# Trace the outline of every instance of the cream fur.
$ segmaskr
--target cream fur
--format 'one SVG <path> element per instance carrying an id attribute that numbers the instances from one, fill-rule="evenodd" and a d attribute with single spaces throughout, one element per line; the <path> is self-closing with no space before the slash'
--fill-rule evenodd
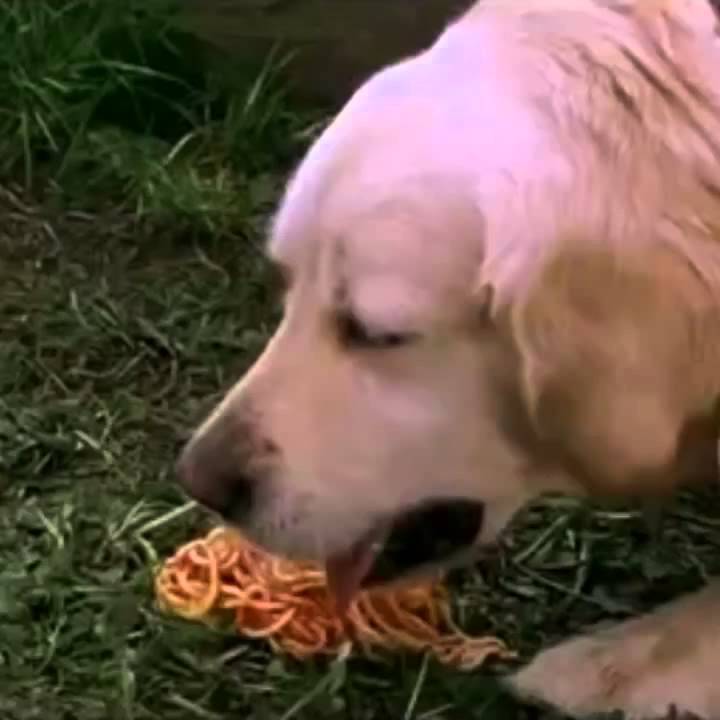
<path id="1" fill-rule="evenodd" d="M 683 484 L 716 475 L 716 412 L 720 391 L 720 41 L 715 14 L 704 0 L 484 0 L 448 27 L 428 50 L 380 72 L 361 87 L 307 154 L 290 182 L 272 227 L 268 253 L 290 276 L 284 320 L 260 359 L 197 432 L 187 451 L 210 441 L 229 457 L 243 427 L 272 443 L 254 443 L 240 472 L 255 472 L 262 489 L 243 527 L 272 550 L 321 559 L 348 546 L 382 516 L 423 500 L 451 496 L 484 501 L 488 521 L 479 542 L 491 542 L 521 505 L 548 490 L 622 498 L 663 496 Z M 539 656 L 513 683 L 517 691 L 579 714 L 624 708 L 639 717 L 662 712 L 674 703 L 709 717 L 720 717 L 720 696 L 710 681 L 720 658 L 720 596 L 711 592 L 601 636 L 573 641 Z M 417 335 L 401 348 L 349 348 L 338 336 L 337 317 L 350 311 L 369 332 Z M 670 641 L 655 653 L 655 641 L 680 628 L 690 633 L 681 653 Z"/>

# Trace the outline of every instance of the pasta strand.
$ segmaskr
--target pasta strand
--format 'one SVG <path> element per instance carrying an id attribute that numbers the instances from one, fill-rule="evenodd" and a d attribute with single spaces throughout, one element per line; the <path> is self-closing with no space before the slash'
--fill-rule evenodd
<path id="1" fill-rule="evenodd" d="M 501 640 L 493 636 L 471 637 L 463 633 L 452 620 L 448 592 L 439 581 L 405 587 L 379 588 L 361 591 L 343 618 L 336 615 L 323 570 L 311 564 L 294 563 L 265 553 L 234 530 L 218 527 L 206 536 L 184 545 L 159 568 L 155 581 L 156 598 L 161 609 L 187 619 L 209 622 L 221 615 L 230 613 L 239 632 L 249 638 L 264 638 L 274 651 L 302 660 L 321 654 L 337 655 L 354 646 L 370 657 L 374 648 L 399 651 L 432 652 L 439 662 L 466 670 L 477 668 L 491 657 L 505 659 L 515 656 Z"/>

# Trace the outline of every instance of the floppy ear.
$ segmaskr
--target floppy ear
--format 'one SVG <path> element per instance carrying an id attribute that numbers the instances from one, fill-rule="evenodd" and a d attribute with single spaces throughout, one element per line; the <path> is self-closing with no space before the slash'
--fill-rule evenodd
<path id="1" fill-rule="evenodd" d="M 704 287 L 680 254 L 658 247 L 641 251 L 612 253 L 609 244 L 601 246 L 575 240 L 563 246 L 545 265 L 512 310 L 512 327 L 521 360 L 522 387 L 536 431 L 568 465 L 591 494 L 626 496 L 669 493 L 680 480 L 677 463 L 689 419 L 708 413 L 716 393 L 707 370 L 709 341 L 703 330 L 714 309 Z"/>

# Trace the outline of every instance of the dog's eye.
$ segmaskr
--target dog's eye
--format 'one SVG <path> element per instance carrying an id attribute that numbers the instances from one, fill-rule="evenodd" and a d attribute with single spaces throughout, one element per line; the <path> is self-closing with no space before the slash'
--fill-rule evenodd
<path id="1" fill-rule="evenodd" d="M 341 315 L 338 319 L 338 326 L 340 338 L 343 344 L 349 347 L 365 349 L 390 349 L 406 345 L 417 339 L 417 333 L 383 332 L 374 332 L 365 326 L 353 315 L 349 313 Z"/>

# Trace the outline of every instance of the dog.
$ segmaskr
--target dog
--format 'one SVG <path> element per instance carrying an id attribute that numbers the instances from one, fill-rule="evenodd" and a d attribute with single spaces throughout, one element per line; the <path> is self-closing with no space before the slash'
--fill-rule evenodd
<path id="1" fill-rule="evenodd" d="M 522 506 L 546 493 L 661 503 L 679 488 L 717 480 L 720 393 L 720 11 L 710 0 L 483 0 L 447 25 L 430 48 L 379 71 L 360 87 L 311 147 L 288 183 L 270 229 L 267 255 L 285 279 L 283 320 L 259 359 L 194 433 L 177 463 L 184 490 L 273 552 L 324 562 L 338 602 L 348 602 L 359 587 L 466 560 L 474 548 L 490 547 Z M 543 651 L 506 681 L 518 695 L 577 717 L 618 710 L 633 718 L 659 717 L 673 709 L 706 718 L 720 718 L 720 582 L 647 615 L 562 642 Z M 386 554 L 402 555 L 392 537 L 411 526 L 422 527 L 434 548 L 414 544 L 402 570 L 378 570 Z"/>

